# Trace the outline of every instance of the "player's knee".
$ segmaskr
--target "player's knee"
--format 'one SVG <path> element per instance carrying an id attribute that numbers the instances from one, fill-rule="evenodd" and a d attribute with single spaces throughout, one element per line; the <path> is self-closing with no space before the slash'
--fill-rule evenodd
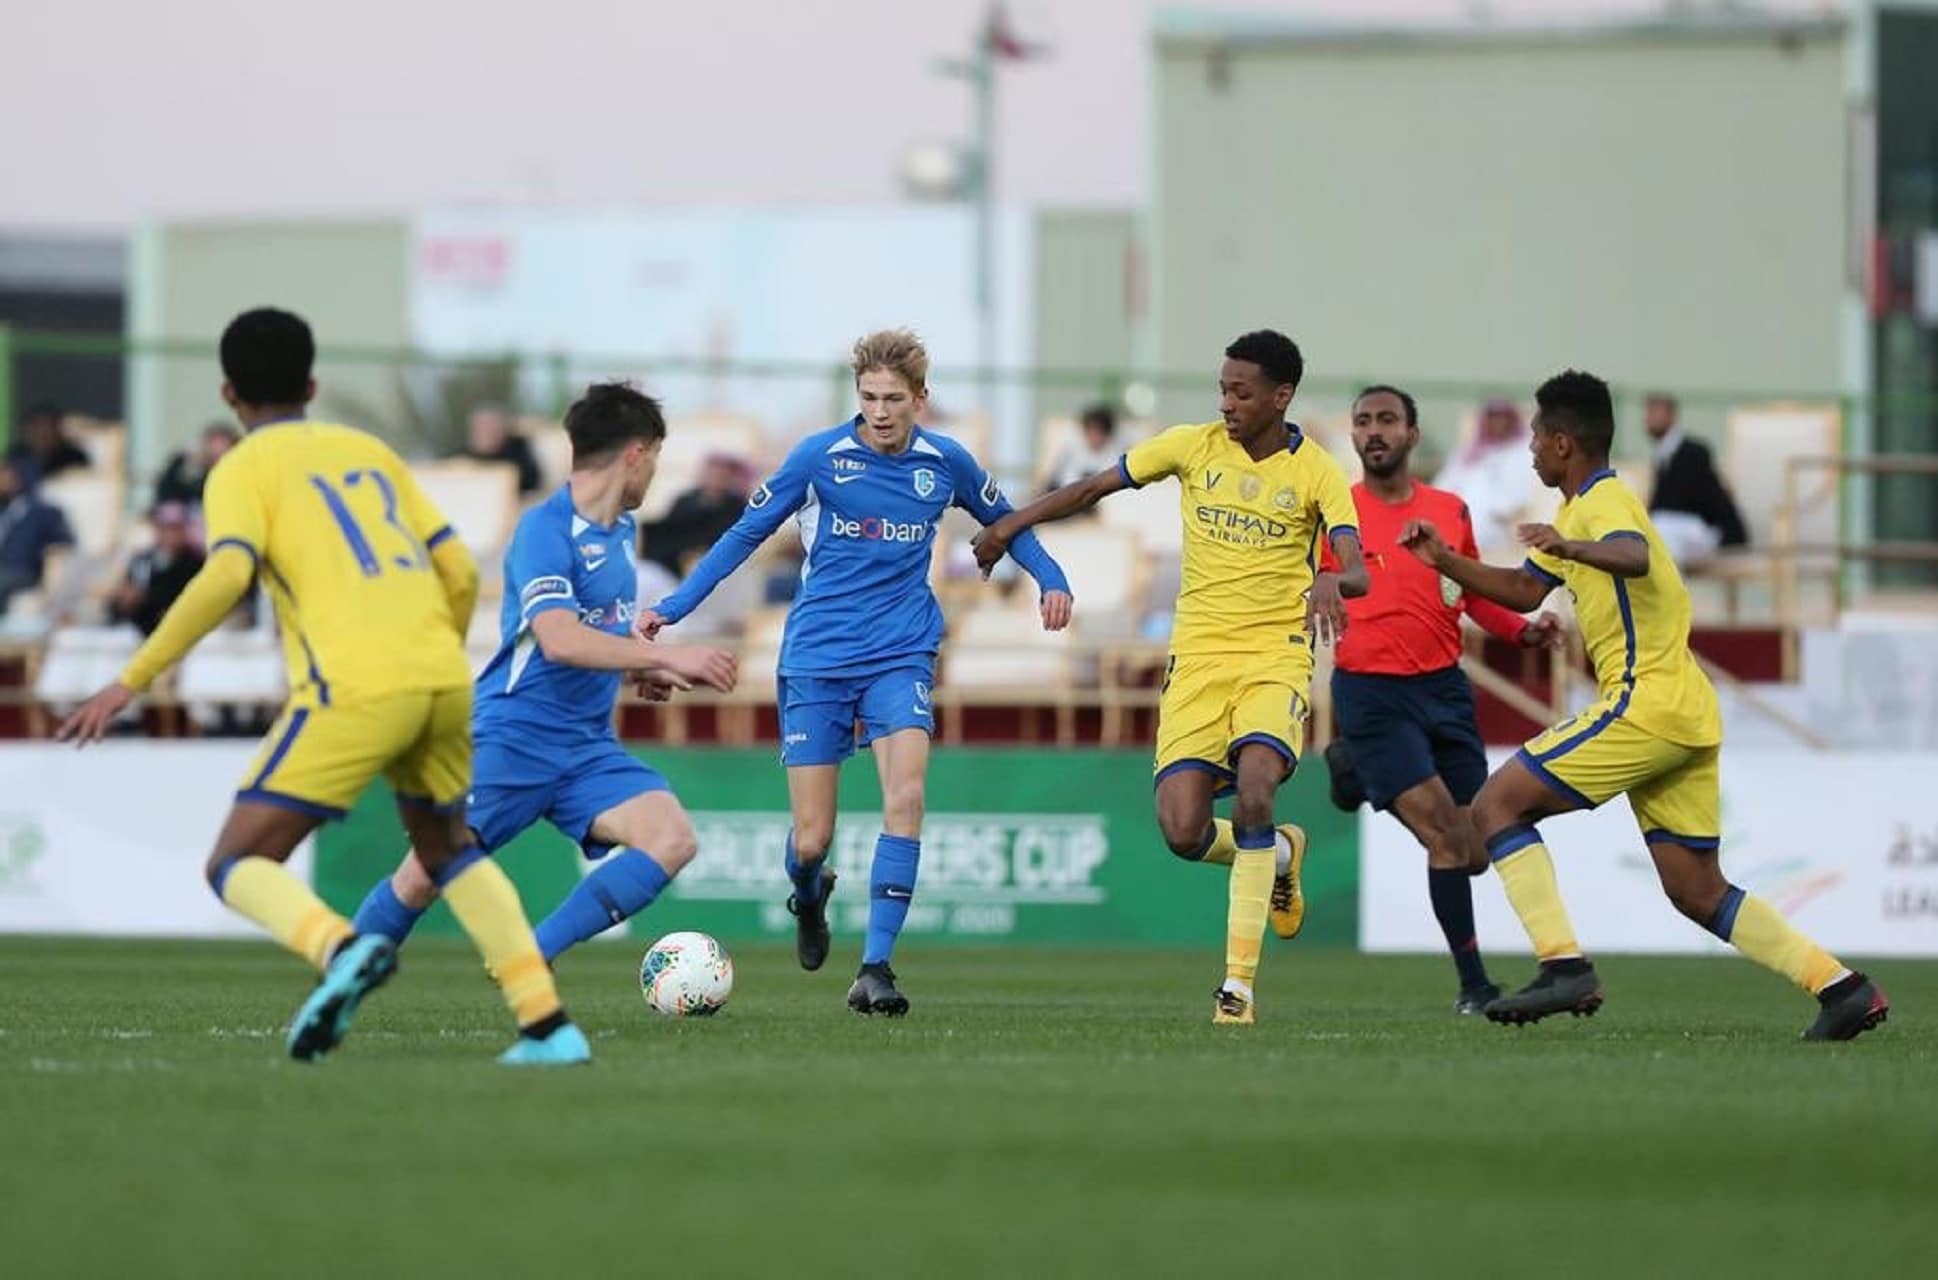
<path id="1" fill-rule="evenodd" d="M 682 816 L 681 820 L 657 835 L 653 843 L 647 846 L 648 854 L 670 875 L 676 874 L 692 861 L 697 853 L 697 837 L 691 822 Z"/>
<path id="2" fill-rule="evenodd" d="M 1513 805 L 1505 801 L 1500 791 L 1490 783 L 1475 798 L 1471 807 L 1471 822 L 1476 838 L 1482 842 L 1501 831 L 1519 822 L 1521 815 L 1515 810 Z"/>
<path id="3" fill-rule="evenodd" d="M 819 861 L 825 857 L 832 842 L 833 822 L 816 819 L 797 819 L 792 830 L 791 838 L 796 860 L 806 862 Z"/>
<path id="4" fill-rule="evenodd" d="M 1719 872 L 1713 875 L 1696 872 L 1663 875 L 1662 887 L 1671 904 L 1683 915 L 1699 924 L 1708 926 L 1729 886 Z"/>
<path id="5" fill-rule="evenodd" d="M 1194 822 L 1186 820 L 1180 815 L 1167 815 L 1161 813 L 1159 817 L 1160 831 L 1167 846 L 1175 856 L 1188 861 L 1201 861 L 1210 846 L 1208 823 L 1201 819 Z"/>
<path id="6" fill-rule="evenodd" d="M 392 877 L 392 891 L 402 905 L 414 910 L 423 910 L 428 908 L 436 898 L 437 891 L 429 873 L 416 855 L 412 853 L 406 857 Z"/>
<path id="7" fill-rule="evenodd" d="M 925 805 L 925 778 L 917 777 L 892 781 L 884 793 L 884 819 L 886 824 L 905 833 L 918 831 L 923 820 Z"/>

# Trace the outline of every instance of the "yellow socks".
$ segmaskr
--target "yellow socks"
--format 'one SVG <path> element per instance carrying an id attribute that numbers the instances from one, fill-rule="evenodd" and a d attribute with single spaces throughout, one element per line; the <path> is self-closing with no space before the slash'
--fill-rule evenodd
<path id="1" fill-rule="evenodd" d="M 1850 970 L 1791 924 L 1767 902 L 1731 884 L 1707 927 L 1751 960 L 1785 976 L 1814 996 Z"/>
<path id="2" fill-rule="evenodd" d="M 1534 827 L 1524 824 L 1504 829 L 1487 840 L 1487 850 L 1509 900 L 1520 919 L 1541 962 L 1582 955 L 1558 889 L 1551 858 Z"/>
<path id="3" fill-rule="evenodd" d="M 1230 825 L 1221 822 L 1223 839 L 1235 839 L 1229 882 L 1227 954 L 1227 978 L 1250 986 L 1256 977 L 1267 916 L 1270 891 L 1275 872 L 1274 830 L 1269 826 L 1232 833 Z"/>
<path id="4" fill-rule="evenodd" d="M 1238 849 L 1232 823 L 1224 818 L 1215 818 L 1203 854 L 1195 860 L 1203 863 L 1228 866 L 1233 865 Z"/>
<path id="5" fill-rule="evenodd" d="M 262 927 L 282 945 L 306 959 L 315 969 L 322 970 L 337 947 L 355 935 L 349 922 L 331 910 L 310 889 L 278 862 L 258 856 L 237 856 L 217 867 L 210 880 L 222 902 Z"/>
<path id="6" fill-rule="evenodd" d="M 441 893 L 497 981 L 521 1029 L 562 1011 L 551 971 L 543 959 L 515 888 L 499 866 L 474 847 L 460 854 L 437 877 Z"/>

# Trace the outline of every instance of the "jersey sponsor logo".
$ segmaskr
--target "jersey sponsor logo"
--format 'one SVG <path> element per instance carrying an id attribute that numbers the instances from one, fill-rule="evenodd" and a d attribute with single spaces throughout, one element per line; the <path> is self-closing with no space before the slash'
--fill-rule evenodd
<path id="1" fill-rule="evenodd" d="M 848 473 L 850 474 L 838 474 L 834 476 L 834 483 L 838 485 L 847 484 L 864 478 L 863 474 Z"/>
<path id="2" fill-rule="evenodd" d="M 602 554 L 595 558 L 589 557 L 584 563 L 584 569 L 588 572 L 595 572 L 607 562 L 608 557 Z"/>
<path id="3" fill-rule="evenodd" d="M 762 483 L 750 496 L 748 502 L 749 508 L 758 509 L 765 506 L 773 497 L 772 491 L 768 483 Z"/>
<path id="4" fill-rule="evenodd" d="M 862 460 L 840 457 L 835 457 L 832 461 L 833 469 L 838 473 L 857 473 L 864 472 L 867 468 L 867 463 Z"/>
<path id="5" fill-rule="evenodd" d="M 936 477 L 932 470 L 925 468 L 917 468 L 913 473 L 912 477 L 914 490 L 918 497 L 927 498 L 934 492 L 936 485 Z"/>
<path id="6" fill-rule="evenodd" d="M 1239 488 L 1241 499 L 1249 502 L 1257 499 L 1262 490 L 1262 481 L 1256 475 L 1246 474 L 1241 477 Z"/>
<path id="7" fill-rule="evenodd" d="M 556 598 L 573 599 L 573 593 L 570 582 L 562 576 L 546 576 L 533 579 L 523 589 L 520 596 L 521 606 L 528 609 L 534 604 L 543 600 Z"/>
<path id="8" fill-rule="evenodd" d="M 872 516 L 852 520 L 837 514 L 831 516 L 830 532 L 837 537 L 897 543 L 911 543 L 925 541 L 929 536 L 933 527 L 930 522 L 896 522 Z"/>
<path id="9" fill-rule="evenodd" d="M 606 549 L 602 544 L 594 542 L 577 544 L 579 552 L 589 559 L 597 557 L 603 558 Z"/>
<path id="10" fill-rule="evenodd" d="M 1243 510 L 1200 504 L 1195 507 L 1196 518 L 1207 535 L 1219 541 L 1252 546 L 1262 546 L 1285 537 L 1290 532 L 1290 526 L 1283 522 Z"/>
<path id="11" fill-rule="evenodd" d="M 636 613 L 636 605 L 632 600 L 617 599 L 604 606 L 588 608 L 581 607 L 578 615 L 581 622 L 591 627 L 602 628 L 612 625 L 631 625 Z"/>
<path id="12" fill-rule="evenodd" d="M 1003 495 L 996 479 L 993 475 L 985 473 L 981 493 L 982 502 L 987 506 L 995 506 L 1003 501 Z"/>
<path id="13" fill-rule="evenodd" d="M 1205 488 L 1208 490 L 1214 490 L 1222 477 L 1222 473 L 1213 471 L 1207 470 L 1205 480 Z"/>

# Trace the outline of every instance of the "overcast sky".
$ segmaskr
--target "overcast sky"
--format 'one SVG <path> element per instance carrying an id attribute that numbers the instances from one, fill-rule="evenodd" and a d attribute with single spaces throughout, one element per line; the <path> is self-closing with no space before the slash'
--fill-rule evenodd
<path id="1" fill-rule="evenodd" d="M 158 0 L 15 0 L 4 19 L 8 56 L 0 78 L 0 225 L 21 229 L 120 229 L 149 218 L 388 213 L 435 205 L 532 203 L 574 205 L 885 201 L 898 197 L 900 159 L 914 143 L 962 135 L 969 117 L 966 90 L 932 72 L 932 61 L 967 48 L 983 0 L 490 0 L 470 6 L 412 0 Z M 1151 13 L 1185 6 L 1141 0 L 1013 0 L 1017 27 L 1054 47 L 1050 58 L 1004 70 L 1001 81 L 999 194 L 1032 204 L 1130 206 L 1142 200 L 1148 165 L 1147 69 Z M 1460 20 L 1479 8 L 1510 21 L 1660 9 L 1629 0 L 1228 0 L 1205 8 L 1370 20 Z"/>

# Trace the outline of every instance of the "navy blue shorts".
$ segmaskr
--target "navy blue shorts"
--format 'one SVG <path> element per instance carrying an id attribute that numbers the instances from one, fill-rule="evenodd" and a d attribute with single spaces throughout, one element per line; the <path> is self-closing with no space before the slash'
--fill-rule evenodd
<path id="1" fill-rule="evenodd" d="M 1385 810 L 1404 792 L 1436 775 L 1443 780 L 1457 805 L 1469 805 L 1489 774 L 1469 682 L 1457 666 L 1418 676 L 1369 675 L 1334 670 L 1331 685 L 1336 726 L 1349 744 L 1369 801 L 1376 809 Z"/>

